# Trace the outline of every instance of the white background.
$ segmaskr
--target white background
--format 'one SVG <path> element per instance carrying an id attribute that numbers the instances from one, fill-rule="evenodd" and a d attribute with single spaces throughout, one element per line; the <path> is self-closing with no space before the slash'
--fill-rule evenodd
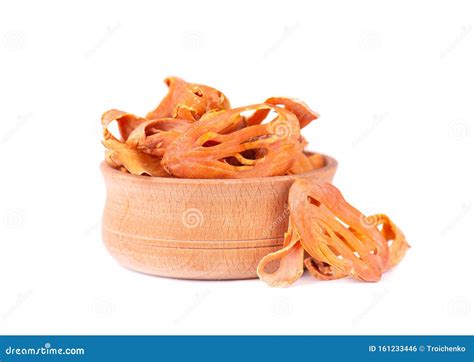
<path id="1" fill-rule="evenodd" d="M 294 1 L 201 1 L 103 2 L 2 1 L 0 14 L 0 333 L 17 334 L 283 334 L 473 334 L 473 205 L 474 39 L 472 2 Z M 368 214 L 381 211 L 389 214 L 403 230 L 412 246 L 404 261 L 375 285 L 348 280 L 318 282 L 306 276 L 288 289 L 273 289 L 258 281 L 208 282 L 173 280 L 143 275 L 123 269 L 107 253 L 101 242 L 100 223 L 105 193 L 99 166 L 102 156 L 100 114 L 113 107 L 142 115 L 154 108 L 166 91 L 162 79 L 172 74 L 194 82 L 212 85 L 225 92 L 234 106 L 257 103 L 270 96 L 284 95 L 301 98 L 321 114 L 322 118 L 303 131 L 314 149 L 335 156 L 341 164 L 335 182 L 349 201 Z"/>

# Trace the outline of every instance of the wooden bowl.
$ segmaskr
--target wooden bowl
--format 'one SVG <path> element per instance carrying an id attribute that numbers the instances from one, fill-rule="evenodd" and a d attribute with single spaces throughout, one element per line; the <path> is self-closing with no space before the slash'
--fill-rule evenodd
<path id="1" fill-rule="evenodd" d="M 160 276 L 191 279 L 210 279 L 215 280 L 256 278 L 256 268 L 262 257 L 280 248 L 288 225 L 287 197 L 289 188 L 296 178 L 320 179 L 331 182 L 336 171 L 337 161 L 325 155 L 325 166 L 306 174 L 247 179 L 185 179 L 136 176 L 118 171 L 102 162 L 101 169 L 106 182 L 107 196 L 103 218 L 103 240 L 108 250 L 123 266 L 137 271 Z"/>

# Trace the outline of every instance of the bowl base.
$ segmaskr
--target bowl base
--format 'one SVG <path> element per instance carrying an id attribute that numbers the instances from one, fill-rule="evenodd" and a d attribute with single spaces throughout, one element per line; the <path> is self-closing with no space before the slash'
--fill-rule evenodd
<path id="1" fill-rule="evenodd" d="M 165 246 L 132 240 L 125 237 L 117 237 L 104 230 L 103 235 L 104 242 L 108 250 L 122 266 L 143 273 L 157 276 L 182 279 L 215 280 L 232 280 L 257 278 L 256 270 L 259 262 L 264 256 L 281 248 L 282 240 L 264 240 L 270 245 L 260 245 L 257 241 L 255 246 L 235 247 L 216 247 L 212 248 L 202 247 L 202 242 L 194 242 L 195 247 Z M 241 241 L 243 245 L 248 245 L 250 241 Z M 233 241 L 231 245 L 236 245 L 239 241 Z M 190 241 L 186 241 L 187 245 L 194 244 Z"/>

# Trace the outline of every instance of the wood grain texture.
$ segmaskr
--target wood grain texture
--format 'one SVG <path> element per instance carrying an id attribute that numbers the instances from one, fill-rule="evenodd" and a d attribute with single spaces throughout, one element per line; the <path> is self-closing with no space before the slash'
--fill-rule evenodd
<path id="1" fill-rule="evenodd" d="M 257 264 L 263 256 L 280 248 L 288 225 L 287 201 L 289 188 L 296 178 L 308 178 L 332 181 L 338 162 L 325 155 L 325 166 L 306 174 L 249 179 L 184 179 L 138 176 L 120 172 L 103 163 L 101 169 L 106 183 L 107 197 L 103 218 L 103 240 L 110 253 L 125 267 L 149 274 L 169 277 L 195 279 L 238 279 L 255 278 Z"/>

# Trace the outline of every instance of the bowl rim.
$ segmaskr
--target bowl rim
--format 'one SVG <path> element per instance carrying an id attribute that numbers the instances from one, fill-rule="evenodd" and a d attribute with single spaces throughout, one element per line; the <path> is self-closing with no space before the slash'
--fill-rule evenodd
<path id="1" fill-rule="evenodd" d="M 207 185 L 227 183 L 228 184 L 238 184 L 253 183 L 257 182 L 261 183 L 266 182 L 282 182 L 294 180 L 300 177 L 307 177 L 317 175 L 325 172 L 338 166 L 338 162 L 333 158 L 327 155 L 320 153 L 324 157 L 325 165 L 322 167 L 306 173 L 287 175 L 263 177 L 241 178 L 235 178 L 231 179 L 219 178 L 205 179 L 207 178 L 187 178 L 165 177 L 154 177 L 142 175 L 135 175 L 128 173 L 122 172 L 111 167 L 104 161 L 102 161 L 100 167 L 103 174 L 127 179 L 130 181 L 136 181 L 156 183 L 169 183 L 192 184 L 209 184 Z M 315 154 L 319 152 L 305 152 L 308 154 Z"/>

